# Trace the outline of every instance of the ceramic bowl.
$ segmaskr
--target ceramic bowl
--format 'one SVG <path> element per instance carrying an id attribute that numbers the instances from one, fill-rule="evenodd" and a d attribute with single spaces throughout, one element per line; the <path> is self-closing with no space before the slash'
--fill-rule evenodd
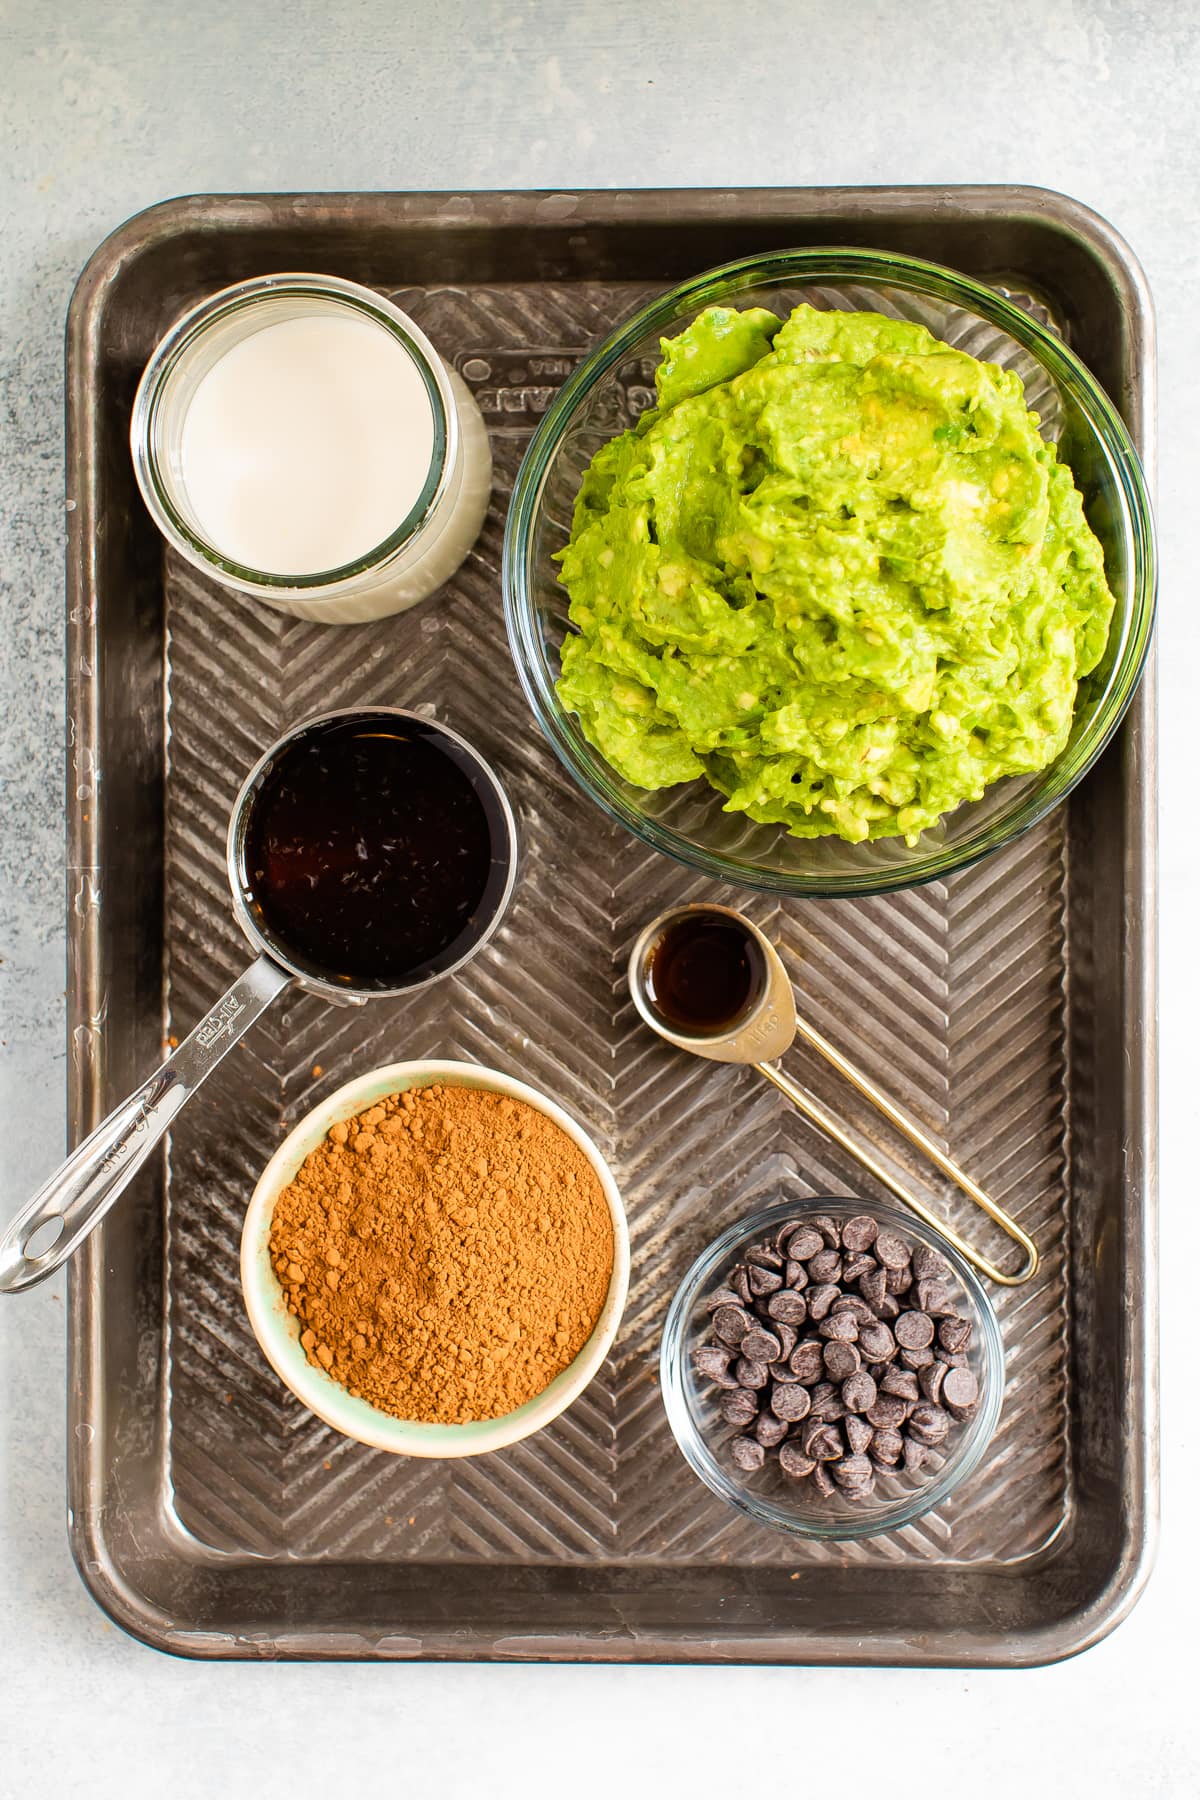
<path id="1" fill-rule="evenodd" d="M 284 1383 L 308 1409 L 343 1435 L 378 1449 L 401 1455 L 435 1458 L 474 1456 L 500 1449 L 539 1432 L 572 1404 L 598 1372 L 614 1340 L 625 1302 L 629 1275 L 628 1229 L 620 1193 L 604 1158 L 582 1127 L 554 1101 L 525 1084 L 494 1070 L 463 1061 L 395 1062 L 349 1081 L 304 1117 L 274 1153 L 258 1181 L 246 1215 L 241 1244 L 241 1277 L 247 1313 L 263 1354 Z M 570 1365 L 540 1394 L 508 1415 L 465 1424 L 425 1423 L 398 1419 L 353 1395 L 321 1368 L 312 1366 L 300 1345 L 300 1322 L 287 1311 L 285 1296 L 269 1258 L 269 1236 L 276 1198 L 334 1124 L 350 1118 L 388 1095 L 437 1083 L 481 1088 L 527 1103 L 554 1121 L 582 1151 L 596 1172 L 611 1212 L 615 1257 L 607 1298 L 591 1336 Z"/>

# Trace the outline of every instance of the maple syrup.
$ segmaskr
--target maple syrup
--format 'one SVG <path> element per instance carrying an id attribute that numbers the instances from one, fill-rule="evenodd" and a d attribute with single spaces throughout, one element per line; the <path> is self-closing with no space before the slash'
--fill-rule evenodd
<path id="1" fill-rule="evenodd" d="M 378 992 L 411 986 L 456 966 L 494 917 L 495 892 L 506 880 L 511 855 L 507 823 L 487 774 L 454 738 L 425 721 L 373 719 L 368 716 L 333 719 L 298 737 L 269 765 L 249 811 L 244 848 L 245 895 L 260 928 L 293 965 L 324 980 Z"/>
<path id="2" fill-rule="evenodd" d="M 716 1036 L 730 1030 L 762 994 L 766 976 L 766 963 L 756 938 L 738 921 L 722 913 L 701 911 L 681 915 L 669 923 L 650 951 L 645 970 L 646 993 L 652 1007 L 671 1031 L 688 1036 Z"/>

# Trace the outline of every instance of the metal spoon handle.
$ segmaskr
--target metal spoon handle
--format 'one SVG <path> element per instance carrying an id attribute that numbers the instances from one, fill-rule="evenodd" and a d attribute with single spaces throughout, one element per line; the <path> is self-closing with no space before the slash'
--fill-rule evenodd
<path id="1" fill-rule="evenodd" d="M 85 1139 L 12 1222 L 0 1239 L 0 1292 L 16 1292 L 35 1285 L 58 1270 L 104 1217 L 164 1135 L 173 1119 L 215 1066 L 294 978 L 267 956 L 259 956 L 159 1068 Z M 43 1254 L 28 1254 L 26 1248 L 35 1232 L 60 1221 L 59 1233 Z"/>
<path id="2" fill-rule="evenodd" d="M 754 1063 L 755 1069 L 777 1087 L 800 1111 L 924 1221 L 949 1240 L 971 1264 L 999 1285 L 1016 1286 L 1030 1279 L 1038 1267 L 1039 1255 L 1033 1240 L 983 1190 L 824 1037 L 803 1020 L 797 1019 L 798 1033 L 881 1112 L 920 1151 L 980 1207 L 1025 1251 L 1026 1261 L 1016 1274 L 1003 1273 L 917 1198 L 809 1094 L 773 1063 Z"/>

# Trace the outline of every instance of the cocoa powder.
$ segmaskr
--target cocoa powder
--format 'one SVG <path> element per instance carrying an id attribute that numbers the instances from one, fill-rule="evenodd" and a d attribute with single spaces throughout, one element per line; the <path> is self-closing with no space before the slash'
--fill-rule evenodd
<path id="1" fill-rule="evenodd" d="M 460 1423 L 503 1416 L 539 1394 L 574 1359 L 591 1334 L 607 1296 L 614 1254 L 612 1219 L 603 1189 L 590 1161 L 560 1127 L 534 1107 L 487 1090 L 439 1085 L 390 1096 L 330 1131 L 275 1202 L 269 1251 L 309 1359 L 370 1404 L 409 1421 Z"/>

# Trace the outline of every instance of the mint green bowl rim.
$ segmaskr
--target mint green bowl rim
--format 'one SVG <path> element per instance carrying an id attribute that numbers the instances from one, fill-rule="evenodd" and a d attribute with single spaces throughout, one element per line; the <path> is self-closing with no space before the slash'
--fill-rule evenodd
<path id="1" fill-rule="evenodd" d="M 252 1329 L 266 1359 L 291 1392 L 315 1415 L 348 1438 L 390 1453 L 429 1458 L 453 1458 L 485 1454 L 519 1442 L 547 1426 L 577 1399 L 601 1368 L 618 1330 L 628 1290 L 630 1254 L 627 1221 L 619 1189 L 606 1161 L 583 1127 L 555 1101 L 519 1080 L 481 1065 L 449 1060 L 394 1062 L 349 1080 L 299 1121 L 273 1154 L 258 1179 L 243 1225 L 240 1260 L 243 1294 Z M 390 1094 L 437 1083 L 486 1089 L 528 1103 L 558 1124 L 588 1158 L 601 1183 L 613 1221 L 614 1259 L 608 1294 L 593 1332 L 572 1363 L 539 1394 L 517 1410 L 494 1419 L 454 1426 L 397 1419 L 353 1395 L 328 1374 L 310 1364 L 300 1345 L 300 1322 L 287 1312 L 285 1297 L 269 1258 L 269 1237 L 275 1199 L 334 1124 L 351 1117 Z"/>

